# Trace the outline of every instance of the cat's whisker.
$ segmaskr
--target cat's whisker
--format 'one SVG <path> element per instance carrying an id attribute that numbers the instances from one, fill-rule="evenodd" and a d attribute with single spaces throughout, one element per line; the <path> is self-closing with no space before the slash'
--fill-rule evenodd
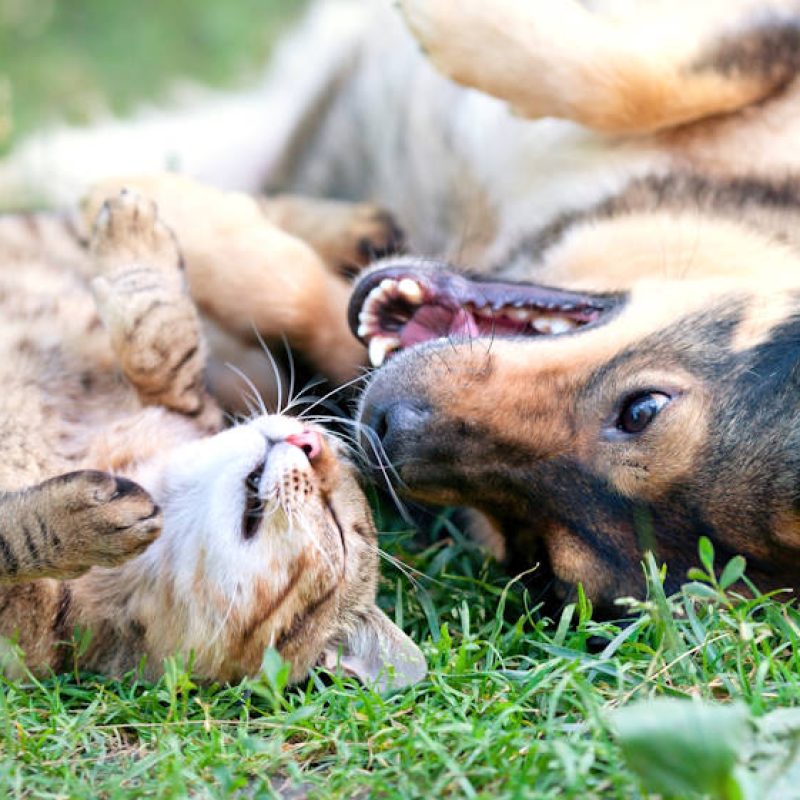
<path id="1" fill-rule="evenodd" d="M 226 610 L 216 629 L 198 655 L 202 655 L 210 651 L 212 647 L 220 637 L 229 619 L 236 601 L 236 591 L 231 596 L 230 601 Z"/>
<path id="2" fill-rule="evenodd" d="M 226 362 L 225 366 L 235 373 L 238 377 L 242 379 L 251 391 L 252 395 L 246 395 L 243 391 L 242 396 L 251 414 L 256 410 L 252 408 L 249 400 L 256 402 L 259 411 L 265 415 L 268 413 L 265 403 L 259 391 L 251 379 L 239 368 L 230 362 Z"/>
<path id="3" fill-rule="evenodd" d="M 269 347 L 264 340 L 260 332 L 253 326 L 253 330 L 258 343 L 268 360 L 271 366 L 275 380 L 275 384 L 277 389 L 276 406 L 275 414 L 283 414 L 286 410 L 284 403 L 284 391 L 282 371 L 276 359 L 273 355 Z M 294 377 L 291 377 L 291 386 L 293 386 Z M 286 403 L 290 400 L 287 396 Z"/>
<path id="4" fill-rule="evenodd" d="M 303 522 L 301 515 L 298 514 L 288 515 L 287 520 L 289 535 L 291 536 L 294 530 L 294 523 L 298 522 L 304 538 L 306 542 L 316 551 L 333 580 L 337 580 L 337 574 L 333 563 L 329 554 L 325 552 L 315 537 L 310 531 L 310 527 Z"/>
<path id="5" fill-rule="evenodd" d="M 380 470 L 384 480 L 386 488 L 392 499 L 401 518 L 408 524 L 414 528 L 415 524 L 405 505 L 401 500 L 395 489 L 389 474 L 390 471 L 401 485 L 403 484 L 402 480 L 397 472 L 396 468 L 390 462 L 381 442 L 377 438 L 377 434 L 369 428 L 365 427 L 364 431 L 377 460 L 377 466 Z M 379 447 L 384 457 L 378 451 Z"/>
<path id="6" fill-rule="evenodd" d="M 281 338 L 286 355 L 289 371 L 289 384 L 286 402 L 285 411 L 292 407 L 295 388 L 296 372 L 294 357 L 286 335 L 282 333 Z"/>
<path id="7" fill-rule="evenodd" d="M 318 405 L 326 401 L 333 396 L 341 392 L 366 380 L 368 376 L 366 373 L 361 375 L 358 375 L 324 395 L 313 403 L 299 415 L 302 418 L 309 412 Z"/>
<path id="8" fill-rule="evenodd" d="M 392 479 L 401 486 L 405 485 L 395 466 L 389 459 L 382 444 L 373 430 L 357 420 L 344 418 L 326 417 L 319 415 L 312 417 L 313 421 L 321 423 L 327 422 L 348 424 L 358 431 L 363 432 L 373 451 L 374 459 L 367 453 L 360 440 L 354 434 L 352 438 L 357 453 L 361 456 L 366 467 L 372 469 L 379 469 L 382 474 L 387 491 L 390 495 L 395 506 L 402 519 L 407 523 L 414 526 L 413 520 L 408 512 L 406 507 L 395 490 Z"/>
<path id="9" fill-rule="evenodd" d="M 364 424 L 356 420 L 344 417 L 317 414 L 306 418 L 306 421 L 322 425 L 328 424 L 349 426 L 358 432 Z M 367 462 L 368 456 L 362 445 L 357 433 L 348 434 L 348 433 L 326 429 L 326 433 L 334 436 L 339 440 L 345 442 Z"/>
<path id="10" fill-rule="evenodd" d="M 367 548 L 375 552 L 378 556 L 403 574 L 406 579 L 416 588 L 423 588 L 422 582 L 413 574 L 441 585 L 441 582 L 429 577 L 424 573 L 411 567 L 385 551 L 376 545 L 367 544 Z"/>

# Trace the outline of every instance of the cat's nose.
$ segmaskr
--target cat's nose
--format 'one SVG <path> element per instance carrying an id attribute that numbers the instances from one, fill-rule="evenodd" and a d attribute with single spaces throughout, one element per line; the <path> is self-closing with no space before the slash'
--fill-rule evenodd
<path id="1" fill-rule="evenodd" d="M 322 451 L 322 435 L 317 431 L 310 429 L 305 429 L 299 433 L 287 435 L 284 442 L 302 449 L 309 461 L 312 461 L 318 457 Z"/>

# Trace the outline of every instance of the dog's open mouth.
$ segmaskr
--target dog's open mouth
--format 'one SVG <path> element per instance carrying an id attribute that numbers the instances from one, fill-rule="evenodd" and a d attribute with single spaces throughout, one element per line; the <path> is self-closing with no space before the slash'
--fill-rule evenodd
<path id="1" fill-rule="evenodd" d="M 608 294 L 585 294 L 530 284 L 472 279 L 440 267 L 395 262 L 363 276 L 355 285 L 349 308 L 349 322 L 353 331 L 368 347 L 372 366 L 380 366 L 392 352 L 434 339 L 520 336 L 529 337 L 567 334 L 598 322 L 619 303 L 620 296 Z"/>

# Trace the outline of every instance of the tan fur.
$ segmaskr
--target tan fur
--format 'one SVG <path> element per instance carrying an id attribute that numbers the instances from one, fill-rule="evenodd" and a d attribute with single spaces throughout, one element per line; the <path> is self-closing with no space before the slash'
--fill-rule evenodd
<path id="1" fill-rule="evenodd" d="M 745 1 L 733 4 L 710 3 L 704 10 L 673 5 L 660 16 L 648 7 L 649 14 L 613 20 L 589 11 L 574 0 L 527 2 L 512 0 L 490 4 L 475 0 L 404 0 L 400 3 L 411 27 L 438 68 L 457 81 L 507 101 L 518 114 L 531 117 L 554 116 L 573 120 L 596 130 L 616 134 L 646 133 L 741 109 L 768 96 L 792 76 L 787 70 L 755 75 L 725 75 L 702 62 L 704 39 L 715 32 L 720 22 L 747 18 L 748 11 L 763 10 L 763 5 Z M 769 3 L 771 9 L 793 8 L 790 1 Z"/>

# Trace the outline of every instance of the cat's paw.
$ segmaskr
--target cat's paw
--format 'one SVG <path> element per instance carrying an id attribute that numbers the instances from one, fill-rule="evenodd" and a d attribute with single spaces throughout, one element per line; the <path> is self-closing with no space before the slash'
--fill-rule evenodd
<path id="1" fill-rule="evenodd" d="M 171 272 L 181 269 L 181 257 L 175 236 L 171 230 L 159 217 L 155 202 L 131 190 L 123 189 L 116 195 L 103 200 L 101 204 L 96 194 L 104 190 L 100 187 L 86 199 L 87 208 L 99 208 L 96 214 L 90 242 L 90 249 L 100 272 L 105 274 L 137 266 Z"/>
<path id="2" fill-rule="evenodd" d="M 159 535 L 162 525 L 162 517 L 159 507 L 142 487 L 130 480 L 99 471 L 86 470 L 59 476 L 46 484 L 50 501 L 50 510 L 47 523 L 52 534 L 61 538 L 60 548 L 66 572 L 79 574 L 92 566 L 115 566 L 143 552 Z"/>

